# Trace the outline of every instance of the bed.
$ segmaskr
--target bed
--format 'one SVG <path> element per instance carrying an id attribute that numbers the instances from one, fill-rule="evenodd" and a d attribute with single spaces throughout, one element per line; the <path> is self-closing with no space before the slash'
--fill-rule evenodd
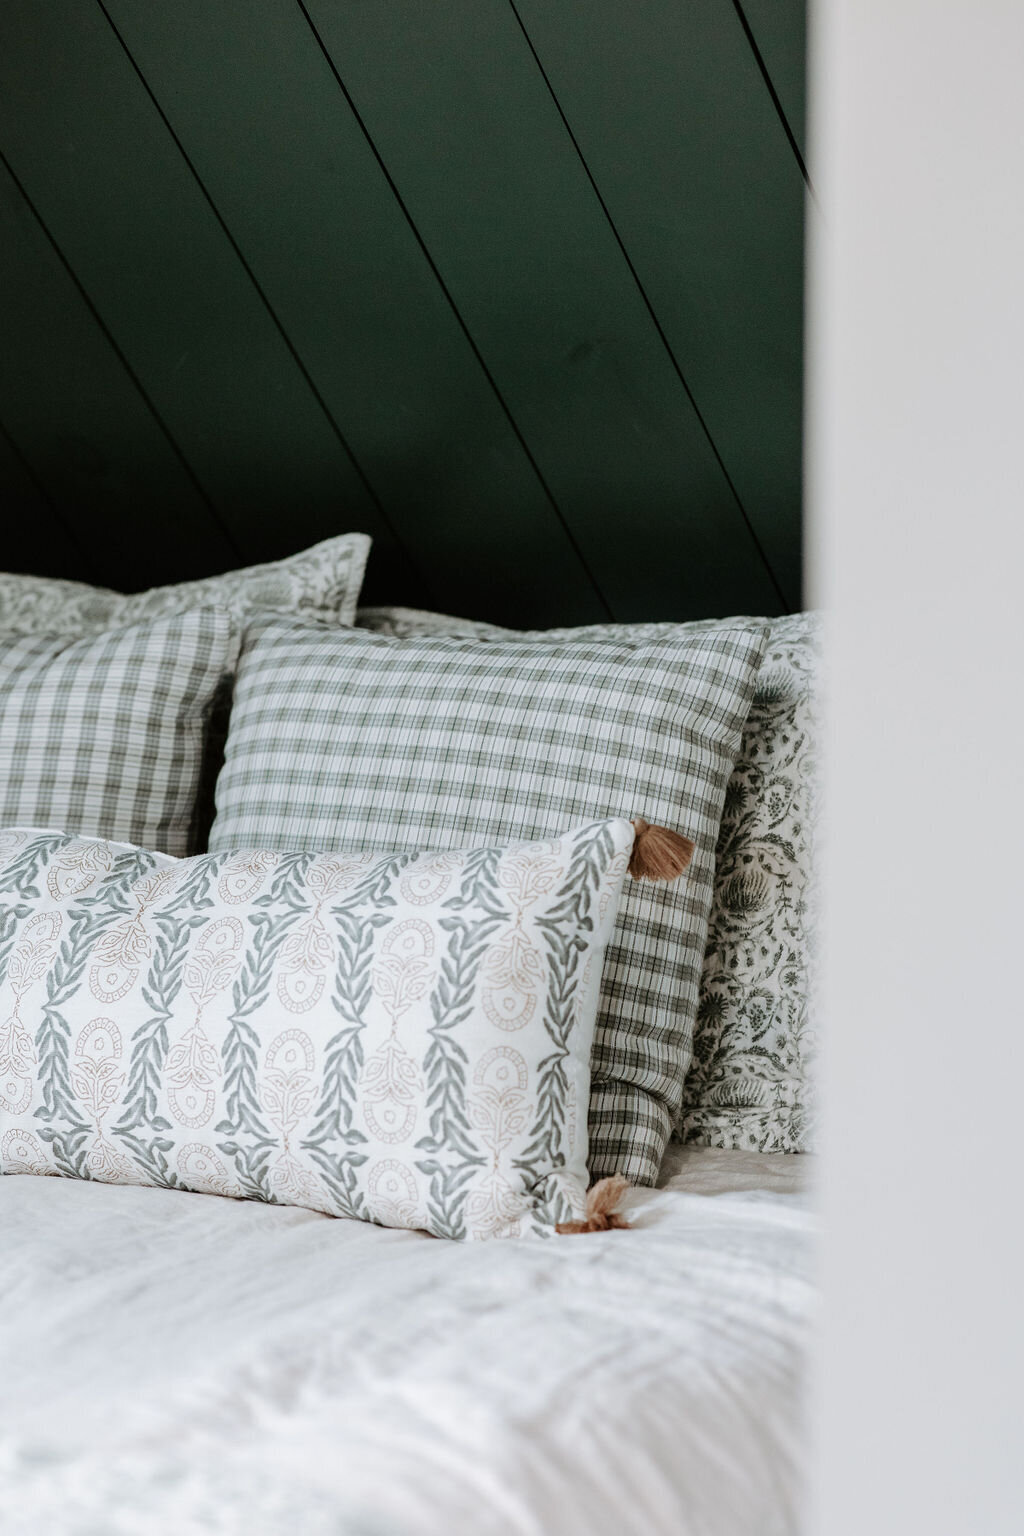
<path id="1" fill-rule="evenodd" d="M 21 576 L 0 583 L 0 1173 L 66 1175 L 0 1177 L 0 1530 L 4 1536 L 448 1536 L 621 1536 L 790 1536 L 799 1529 L 805 1466 L 803 1376 L 814 1319 L 815 1026 L 808 972 L 814 925 L 817 620 L 809 615 L 519 634 L 410 610 L 355 610 L 367 541 L 354 534 L 270 567 L 133 596 Z M 649 899 L 631 885 L 591 990 L 597 1032 L 557 1116 L 555 1184 L 578 1158 L 582 1179 L 629 1181 L 618 1211 L 629 1229 L 565 1234 L 545 1215 L 537 1239 L 506 1221 L 474 1230 L 457 1198 L 439 1223 L 398 1205 L 316 1205 L 306 1184 L 268 1183 L 269 1154 L 243 1145 L 274 1067 L 357 997 L 343 945 L 325 962 L 312 874 L 379 857 L 410 909 L 374 917 L 374 933 L 430 937 L 437 892 L 500 837 L 490 906 L 523 837 L 547 859 L 601 843 L 607 880 L 625 881 L 649 816 L 682 833 L 693 865 Z M 542 1025 L 513 967 L 483 993 L 488 1060 L 510 1061 Z M 216 1089 L 166 1089 L 163 1081 L 203 1010 Z M 393 1127 L 378 1150 L 435 1190 L 447 1129 L 425 1162 Z M 396 996 L 375 978 L 352 1018 L 386 1007 L 397 1030 Z M 281 901 L 292 950 L 259 948 Z M 365 1131 L 380 1100 L 356 1073 L 351 1089 Z M 313 1074 L 324 1104 L 342 1093 L 324 1058 Z M 430 849 L 423 885 L 409 879 L 416 849 Z M 432 1103 L 425 1056 L 420 1115 Z"/>
<path id="2" fill-rule="evenodd" d="M 814 1318 L 812 1158 L 672 1145 L 660 1189 L 633 1191 L 626 1204 L 634 1229 L 555 1241 L 458 1245 L 298 1210 L 168 1191 L 28 1178 L 0 1180 L 0 1292 L 3 1296 L 0 1505 L 5 1536 L 190 1536 L 194 1533 L 413 1536 L 459 1531 L 487 1536 L 643 1532 L 655 1536 L 782 1536 L 797 1530 L 804 1465 L 802 1374 Z"/>

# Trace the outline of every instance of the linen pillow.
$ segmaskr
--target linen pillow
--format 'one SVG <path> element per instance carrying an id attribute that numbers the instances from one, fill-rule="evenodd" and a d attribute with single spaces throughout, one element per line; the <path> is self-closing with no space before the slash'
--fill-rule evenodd
<path id="1" fill-rule="evenodd" d="M 485 637 L 548 633 L 539 631 L 529 632 L 512 630 L 484 622 L 400 606 L 369 606 L 358 608 L 355 622 L 357 626 L 394 638 L 412 638 L 430 636 L 451 636 L 455 635 Z M 609 630 L 617 634 L 630 626 L 584 626 L 579 632 L 586 637 L 593 637 Z M 571 634 L 576 631 L 567 629 L 553 633 Z"/>
<path id="2" fill-rule="evenodd" d="M 620 643 L 507 639 L 390 639 L 358 630 L 328 632 L 270 615 L 252 624 L 245 637 L 210 847 L 217 852 L 259 845 L 288 849 L 314 846 L 334 851 L 451 849 L 519 838 L 544 838 L 588 815 L 643 814 L 694 839 L 697 848 L 685 885 L 635 888 L 626 893 L 605 969 L 594 1056 L 589 1125 L 592 1175 L 622 1174 L 634 1183 L 654 1183 L 674 1118 L 689 1058 L 711 893 L 714 851 L 725 789 L 739 742 L 763 645 L 763 630 L 752 626 Z"/>
<path id="3" fill-rule="evenodd" d="M 265 609 L 298 612 L 336 624 L 352 624 L 371 540 L 365 534 L 353 533 L 332 538 L 282 561 L 240 569 L 208 578 L 126 594 L 71 581 L 0 573 L 0 626 L 29 633 L 42 632 L 78 637 L 158 617 L 186 612 L 197 606 L 218 605 L 227 611 L 232 621 L 233 647 L 208 719 L 200 779 L 196 789 L 193 823 L 187 847 L 174 851 L 183 853 L 203 851 L 213 817 L 215 783 L 222 765 L 231 699 L 232 676 L 243 624 L 252 613 Z"/>
<path id="4" fill-rule="evenodd" d="M 804 613 L 773 620 L 737 765 L 727 791 L 717 853 L 716 886 L 703 971 L 693 1061 L 686 1086 L 681 1132 L 685 1141 L 726 1148 L 753 1148 L 774 1153 L 815 1151 L 818 1137 L 813 977 L 819 906 L 815 839 L 819 815 L 819 737 L 820 615 Z"/>
<path id="5" fill-rule="evenodd" d="M 220 606 L 240 625 L 254 611 L 265 609 L 322 614 L 338 624 L 352 624 L 371 541 L 367 535 L 353 533 L 331 538 L 284 560 L 235 570 L 220 575 L 129 594 L 72 581 L 0 572 L 0 628 L 34 633 L 43 632 L 77 637 L 203 606 Z"/>
<path id="6" fill-rule="evenodd" d="M 693 1049 L 677 1131 L 686 1142 L 770 1152 L 809 1152 L 817 1147 L 812 972 L 818 905 L 814 840 L 818 817 L 818 714 L 821 620 L 815 612 L 768 620 L 768 640 L 734 773 L 728 787 L 716 859 L 715 883 Z M 464 635 L 482 638 L 515 633 L 482 623 L 410 608 L 360 608 L 357 624 L 390 636 Z M 753 621 L 733 618 L 684 624 L 608 625 L 546 632 L 552 642 L 571 636 L 616 641 L 678 631 L 693 634 Z"/>
<path id="7" fill-rule="evenodd" d="M 0 824 L 58 822 L 74 832 L 139 842 L 175 855 L 187 852 L 201 770 L 205 723 L 231 655 L 232 640 L 229 616 L 218 608 L 198 608 L 189 613 L 163 618 L 75 641 L 44 635 L 0 634 Z"/>
<path id="8" fill-rule="evenodd" d="M 0 1173 L 28 1172 L 173 1187 L 287 1203 L 460 1239 L 542 1233 L 585 1210 L 589 1066 L 602 960 L 635 840 L 630 821 L 610 818 L 564 833 L 554 841 L 420 856 L 331 855 L 250 850 L 178 861 L 122 845 L 21 829 L 0 834 L 0 1067 Z"/>

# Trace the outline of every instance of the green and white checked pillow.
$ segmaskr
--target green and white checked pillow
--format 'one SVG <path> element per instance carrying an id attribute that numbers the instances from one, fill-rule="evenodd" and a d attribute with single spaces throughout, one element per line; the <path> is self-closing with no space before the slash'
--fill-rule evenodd
<path id="1" fill-rule="evenodd" d="M 357 630 L 328 632 L 284 617 L 268 616 L 250 626 L 244 642 L 210 848 L 217 853 L 255 846 L 333 851 L 441 850 L 557 835 L 561 829 L 592 817 L 638 815 L 686 834 L 697 846 L 687 877 L 671 886 L 635 886 L 626 893 L 605 968 L 594 1057 L 590 1113 L 591 1175 L 621 1173 L 633 1183 L 654 1183 L 680 1100 L 690 1053 L 723 798 L 745 721 L 764 642 L 763 628 L 747 626 L 627 642 L 428 638 L 399 641 Z"/>
<path id="2" fill-rule="evenodd" d="M 542 1234 L 584 1213 L 589 1072 L 603 951 L 612 927 L 635 839 L 630 821 L 612 818 L 564 832 L 556 840 L 417 857 L 248 851 L 178 861 L 120 844 L 15 828 L 0 836 L 0 1174 L 29 1173 L 151 1185 L 282 1203 L 466 1240 Z"/>
<path id="3" fill-rule="evenodd" d="M 223 761 L 234 664 L 244 623 L 255 613 L 266 610 L 298 613 L 332 624 L 352 624 L 371 541 L 365 534 L 352 533 L 334 537 L 281 561 L 231 571 L 212 577 L 126 594 L 73 581 L 0 573 L 0 627 L 27 633 L 46 633 L 77 638 L 159 617 L 183 613 L 200 606 L 219 606 L 231 616 L 233 645 L 209 719 L 190 847 L 181 852 L 202 851 L 213 815 L 214 785 Z"/>
<path id="4" fill-rule="evenodd" d="M 64 830 L 139 843 L 176 856 L 188 852 L 200 777 L 206 719 L 230 657 L 233 642 L 229 616 L 218 608 L 204 608 L 74 641 L 46 635 L 0 633 L 0 825 L 52 825 Z"/>
<path id="5" fill-rule="evenodd" d="M 820 614 L 800 613 L 769 620 L 767 645 L 741 747 L 727 791 L 717 850 L 715 882 L 693 1052 L 678 1131 L 686 1142 L 773 1152 L 804 1152 L 816 1150 L 818 1119 L 815 1074 L 817 1034 L 812 1001 L 814 952 L 818 914 L 815 848 L 819 794 Z M 360 625 L 390 636 L 465 635 L 480 639 L 516 633 L 478 622 L 406 608 L 363 608 L 356 619 Z M 618 642 L 681 630 L 689 634 L 748 621 L 734 619 L 686 624 L 609 625 L 547 632 L 547 639 L 560 642 L 568 635 Z"/>
<path id="6" fill-rule="evenodd" d="M 227 572 L 219 575 L 128 594 L 73 581 L 0 572 L 0 629 L 78 637 L 204 606 L 217 606 L 226 610 L 238 627 L 254 612 L 265 609 L 318 615 L 340 624 L 352 624 L 371 542 L 367 534 L 351 533 L 331 538 L 286 559 Z"/>

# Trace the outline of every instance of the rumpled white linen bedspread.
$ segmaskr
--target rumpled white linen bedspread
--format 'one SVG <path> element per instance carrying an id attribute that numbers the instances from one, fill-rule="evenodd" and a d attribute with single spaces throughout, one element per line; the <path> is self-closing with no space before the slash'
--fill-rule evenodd
<path id="1" fill-rule="evenodd" d="M 0 1529 L 4 1536 L 486 1536 L 787 1536 L 798 1529 L 804 1454 L 801 1400 L 805 1351 L 814 1320 L 813 1213 L 800 1187 L 808 1159 L 673 1148 L 665 1187 L 629 1195 L 633 1231 L 466 1246 L 291 1209 L 182 1193 L 24 1176 L 0 1178 Z"/>

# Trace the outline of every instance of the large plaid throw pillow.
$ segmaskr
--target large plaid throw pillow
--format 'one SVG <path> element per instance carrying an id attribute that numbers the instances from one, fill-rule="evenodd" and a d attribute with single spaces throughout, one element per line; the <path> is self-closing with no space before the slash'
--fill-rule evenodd
<path id="1" fill-rule="evenodd" d="M 74 641 L 48 635 L 0 633 L 0 825 L 32 824 L 138 843 L 176 856 L 188 852 L 200 778 L 205 724 L 230 656 L 232 642 L 229 615 L 217 608 L 200 609 Z"/>
<path id="2" fill-rule="evenodd" d="M 210 847 L 216 853 L 255 846 L 332 851 L 439 851 L 557 835 L 562 828 L 591 818 L 640 815 L 692 837 L 697 848 L 686 878 L 673 886 L 634 886 L 624 898 L 605 965 L 594 1055 L 589 1121 L 592 1177 L 621 1173 L 635 1183 L 653 1183 L 676 1114 L 690 1054 L 724 792 L 739 744 L 763 647 L 763 629 L 755 625 L 620 643 L 499 638 L 482 642 L 453 638 L 391 639 L 365 632 L 325 631 L 287 618 L 267 616 L 249 628 L 240 661 L 234 706 Z"/>
<path id="3" fill-rule="evenodd" d="M 817 1032 L 813 998 L 813 962 L 818 916 L 815 846 L 819 813 L 819 712 L 821 657 L 821 615 L 805 612 L 768 620 L 767 643 L 733 776 L 726 792 L 693 1052 L 678 1131 L 686 1142 L 776 1152 L 805 1152 L 817 1149 L 819 1119 L 815 1083 Z M 400 607 L 361 608 L 356 622 L 376 632 L 400 638 L 429 635 L 462 635 L 483 638 L 516 633 L 486 623 Z M 681 629 L 689 633 L 750 621 L 733 618 L 685 624 L 607 625 L 544 632 L 550 642 L 575 637 L 619 642 Z"/>

